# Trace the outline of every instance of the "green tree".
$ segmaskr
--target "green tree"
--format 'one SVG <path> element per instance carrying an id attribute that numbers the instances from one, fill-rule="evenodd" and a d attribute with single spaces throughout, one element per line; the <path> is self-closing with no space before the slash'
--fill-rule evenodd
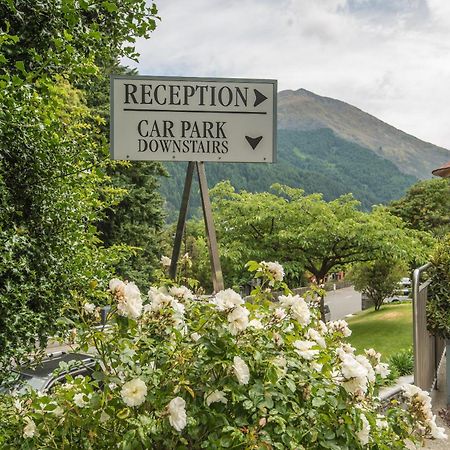
<path id="1" fill-rule="evenodd" d="M 402 198 L 391 203 L 389 207 L 390 212 L 395 215 L 402 218 L 411 228 L 429 232 L 438 237 L 442 237 L 450 231 L 450 181 L 447 179 L 431 179 L 418 182 L 412 186 Z"/>
<path id="2" fill-rule="evenodd" d="M 431 259 L 432 265 L 431 273 L 432 275 L 432 282 L 430 286 L 430 295 L 427 304 L 427 320 L 428 328 L 430 332 L 446 339 L 450 339 L 450 232 L 435 249 Z"/>
<path id="3" fill-rule="evenodd" d="M 134 251 L 130 253 L 129 257 L 119 262 L 115 267 L 117 274 L 126 279 L 133 280 L 143 288 L 148 288 L 151 281 L 154 268 L 158 266 L 158 260 L 161 255 L 160 243 L 162 239 L 160 235 L 164 224 L 163 201 L 158 191 L 158 177 L 166 174 L 161 164 L 148 162 L 135 162 L 124 165 L 117 166 L 108 171 L 111 177 L 113 185 L 127 191 L 120 203 L 108 209 L 104 218 L 98 226 L 103 243 L 108 247 L 123 243 L 133 247 Z"/>
<path id="4" fill-rule="evenodd" d="M 117 248 L 107 250 L 101 247 L 95 226 L 105 207 L 120 200 L 121 192 L 110 185 L 105 171 L 108 164 L 107 140 L 103 132 L 103 119 L 88 109 L 82 93 L 73 86 L 94 84 L 102 69 L 102 61 L 108 64 L 122 56 L 137 57 L 133 43 L 138 36 L 146 37 L 155 27 L 155 6 L 147 7 L 145 0 L 132 0 L 124 2 L 96 2 L 89 0 L 74 2 L 50 0 L 39 2 L 0 0 L 0 203 L 0 373 L 8 369 L 12 359 L 19 362 L 38 345 L 44 346 L 48 336 L 57 330 L 57 320 L 66 305 L 83 298 L 95 299 L 94 288 L 109 275 L 119 256 Z"/>
<path id="5" fill-rule="evenodd" d="M 376 312 L 381 308 L 385 298 L 392 296 L 397 288 L 399 282 L 403 276 L 408 273 L 408 266 L 405 262 L 388 258 L 373 261 L 355 264 L 352 268 L 348 276 L 353 283 L 356 290 L 364 293 L 373 301 Z"/>
<path id="6" fill-rule="evenodd" d="M 126 279 L 132 279 L 143 288 L 148 286 L 149 282 L 153 279 L 152 275 L 155 265 L 161 254 L 160 245 L 161 238 L 160 234 L 164 225 L 163 199 L 159 192 L 159 179 L 167 174 L 160 162 L 147 162 L 124 162 L 112 165 L 106 169 L 111 179 L 112 185 L 126 192 L 122 200 L 117 204 L 107 209 L 102 221 L 98 222 L 98 228 L 102 241 L 106 247 L 122 244 L 126 244 L 134 248 L 127 258 L 119 262 L 115 267 L 117 274 Z M 95 86 L 84 84 L 79 85 L 84 91 L 88 107 L 103 119 L 102 129 L 105 135 L 109 134 L 110 120 L 110 100 L 109 96 L 110 78 L 110 73 L 133 76 L 137 74 L 136 70 L 127 68 L 117 64 L 112 64 L 102 68 Z"/>
<path id="7" fill-rule="evenodd" d="M 273 186 L 275 193 L 236 193 L 230 183 L 224 182 L 218 184 L 212 191 L 214 212 L 219 234 L 219 241 L 223 249 L 222 255 L 233 254 L 235 259 L 243 261 L 250 260 L 277 260 L 288 268 L 292 264 L 301 266 L 313 275 L 317 283 L 322 283 L 325 277 L 330 271 L 339 269 L 353 263 L 371 261 L 378 258 L 397 257 L 404 259 L 415 257 L 424 259 L 426 254 L 425 243 L 430 241 L 428 235 L 408 230 L 401 219 L 392 215 L 382 207 L 375 208 L 370 214 L 358 210 L 359 203 L 349 194 L 329 202 L 323 200 L 321 194 L 304 195 L 302 190 L 279 185 Z"/>

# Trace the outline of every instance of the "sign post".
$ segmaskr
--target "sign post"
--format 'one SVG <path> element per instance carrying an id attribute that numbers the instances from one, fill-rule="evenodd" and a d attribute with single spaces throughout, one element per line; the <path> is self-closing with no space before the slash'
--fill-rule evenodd
<path id="1" fill-rule="evenodd" d="M 276 153 L 276 106 L 277 84 L 275 80 L 132 76 L 111 76 L 111 155 L 113 159 L 136 161 L 189 161 L 173 250 L 170 276 L 175 277 L 185 223 L 194 169 L 198 175 L 215 291 L 223 289 L 223 280 L 204 166 L 204 162 L 274 162 Z"/>

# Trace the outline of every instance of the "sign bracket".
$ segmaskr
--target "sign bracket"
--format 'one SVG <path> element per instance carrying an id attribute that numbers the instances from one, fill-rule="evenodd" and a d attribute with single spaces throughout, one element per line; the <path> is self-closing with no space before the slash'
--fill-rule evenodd
<path id="1" fill-rule="evenodd" d="M 216 293 L 224 289 L 224 285 L 218 249 L 217 239 L 215 229 L 212 213 L 212 209 L 209 196 L 204 162 L 190 161 L 187 168 L 185 182 L 180 210 L 175 237 L 174 244 L 169 272 L 170 277 L 175 279 L 177 270 L 177 266 L 181 248 L 183 234 L 186 224 L 187 212 L 192 183 L 194 168 L 196 169 L 200 188 L 201 200 L 207 238 L 209 254 L 212 272 L 213 289 Z"/>

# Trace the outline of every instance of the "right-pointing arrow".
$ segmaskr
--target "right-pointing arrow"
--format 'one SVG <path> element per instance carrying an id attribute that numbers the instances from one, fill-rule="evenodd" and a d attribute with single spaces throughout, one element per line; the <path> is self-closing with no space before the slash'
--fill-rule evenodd
<path id="1" fill-rule="evenodd" d="M 260 104 L 266 100 L 267 98 L 266 96 L 256 89 L 254 89 L 255 96 L 254 107 L 258 106 Z"/>
<path id="2" fill-rule="evenodd" d="M 245 136 L 246 139 L 252 148 L 254 150 L 263 138 L 263 136 L 258 136 L 260 137 L 253 138 L 249 136 Z"/>

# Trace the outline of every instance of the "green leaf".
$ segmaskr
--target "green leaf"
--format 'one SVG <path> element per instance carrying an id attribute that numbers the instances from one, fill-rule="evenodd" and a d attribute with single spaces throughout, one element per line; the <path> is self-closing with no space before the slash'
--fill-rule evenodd
<path id="1" fill-rule="evenodd" d="M 102 4 L 102 5 L 108 12 L 113 13 L 111 12 L 115 12 L 118 10 L 118 6 L 115 3 L 107 1 L 103 1 Z"/>

